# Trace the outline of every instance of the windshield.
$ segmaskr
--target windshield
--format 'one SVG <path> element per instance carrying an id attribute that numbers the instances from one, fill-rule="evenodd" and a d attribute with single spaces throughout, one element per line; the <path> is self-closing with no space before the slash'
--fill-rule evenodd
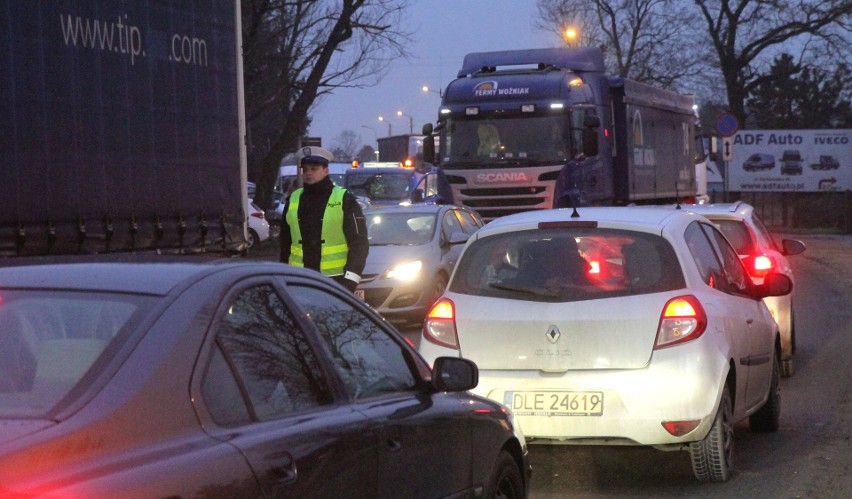
<path id="1" fill-rule="evenodd" d="M 373 246 L 388 245 L 420 245 L 425 244 L 432 240 L 435 228 L 435 221 L 436 215 L 432 213 L 404 212 L 396 212 L 366 211 L 365 216 L 367 221 L 369 244 Z"/>
<path id="2" fill-rule="evenodd" d="M 543 165 L 562 164 L 575 155 L 570 137 L 569 119 L 563 114 L 549 116 L 527 115 L 499 118 L 490 118 L 471 120 L 461 120 L 448 118 L 444 124 L 440 140 L 440 157 L 442 167 L 464 166 L 525 165 Z"/>
<path id="3" fill-rule="evenodd" d="M 0 418 L 42 418 L 84 379 L 91 381 L 105 365 L 132 328 L 131 324 L 154 298 L 129 295 L 43 291 L 26 291 L 0 290 Z"/>
<path id="4" fill-rule="evenodd" d="M 351 191 L 354 195 L 366 197 L 374 201 L 405 201 L 409 199 L 412 173 L 408 172 L 393 173 L 383 172 L 370 172 L 367 168 L 356 173 L 347 173 L 345 177 L 347 191 Z"/>

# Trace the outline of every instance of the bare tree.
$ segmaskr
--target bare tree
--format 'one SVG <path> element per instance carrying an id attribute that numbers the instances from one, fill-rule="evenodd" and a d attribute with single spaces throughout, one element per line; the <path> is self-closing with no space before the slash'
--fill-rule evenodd
<path id="1" fill-rule="evenodd" d="M 365 87 L 377 84 L 384 75 L 391 60 L 408 55 L 405 48 L 411 34 L 403 30 L 402 14 L 407 6 L 406 0 L 241 0 L 242 10 L 246 110 L 249 138 L 249 173 L 257 182 L 256 203 L 267 208 L 281 158 L 296 149 L 310 122 L 309 113 L 316 100 L 340 87 Z"/>
<path id="2" fill-rule="evenodd" d="M 672 89 L 683 89 L 691 86 L 690 79 L 701 74 L 706 67 L 705 59 L 696 55 L 696 51 L 683 48 L 696 46 L 694 28 L 698 20 L 695 10 L 682 1 L 670 0 L 538 0 L 539 21 L 537 26 L 562 34 L 567 26 L 575 27 L 580 33 L 579 45 L 598 46 L 603 49 L 610 72 L 615 75 Z"/>
<path id="3" fill-rule="evenodd" d="M 745 100 L 755 89 L 779 76 L 768 69 L 774 54 L 783 51 L 790 52 L 792 46 L 800 47 L 798 54 L 799 64 L 825 65 L 827 61 L 842 61 L 849 58 L 852 41 L 849 35 L 852 18 L 852 1 L 842 0 L 695 0 L 704 21 L 724 79 L 729 109 L 744 124 L 746 119 Z"/>
<path id="4" fill-rule="evenodd" d="M 361 139 L 353 130 L 343 130 L 334 140 L 336 145 L 335 150 L 335 158 L 344 161 L 350 161 L 356 157 L 357 153 L 361 146 Z"/>

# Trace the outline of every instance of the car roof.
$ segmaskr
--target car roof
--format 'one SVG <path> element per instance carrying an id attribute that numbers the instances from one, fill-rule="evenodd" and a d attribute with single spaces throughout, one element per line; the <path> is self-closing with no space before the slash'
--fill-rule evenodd
<path id="1" fill-rule="evenodd" d="M 410 204 L 378 205 L 374 205 L 364 210 L 364 214 L 383 213 L 397 213 L 401 212 L 408 213 L 435 213 L 440 211 L 445 208 L 460 208 L 460 207 L 449 205 L 425 204 L 416 203 L 414 204 Z"/>
<path id="2" fill-rule="evenodd" d="M 389 173 L 398 173 L 413 174 L 414 170 L 409 168 L 397 167 L 368 167 L 366 168 L 350 168 L 346 170 L 345 174 L 366 174 Z"/>
<path id="3" fill-rule="evenodd" d="M 109 255 L 25 257 L 11 257 L 0 261 L 0 284 L 3 288 L 30 289 L 59 288 L 80 291 L 103 291 L 165 295 L 186 280 L 193 281 L 213 273 L 240 266 L 275 266 L 275 271 L 290 267 L 268 262 L 264 263 L 244 259 L 205 257 L 192 255 L 178 256 L 131 254 L 116 254 Z"/>
<path id="4" fill-rule="evenodd" d="M 682 205 L 682 209 L 700 214 L 706 216 L 723 215 L 736 216 L 744 218 L 748 218 L 753 211 L 753 207 L 745 202 L 737 201 L 738 202 L 726 203 L 696 204 Z"/>
<path id="5" fill-rule="evenodd" d="M 569 208 L 546 210 L 534 210 L 515 214 L 494 219 L 478 231 L 478 235 L 485 236 L 492 233 L 532 229 L 537 228 L 539 223 L 546 222 L 596 222 L 606 227 L 621 228 L 627 228 L 660 234 L 665 226 L 675 223 L 686 224 L 700 216 L 681 210 L 665 210 L 658 207 L 631 206 L 629 207 L 586 207 L 577 209 L 578 217 L 572 217 L 573 209 Z"/>

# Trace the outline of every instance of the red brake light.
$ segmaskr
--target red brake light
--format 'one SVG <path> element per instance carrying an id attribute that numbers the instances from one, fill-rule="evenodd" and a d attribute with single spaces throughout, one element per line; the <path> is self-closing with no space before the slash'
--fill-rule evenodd
<path id="1" fill-rule="evenodd" d="M 692 294 L 673 298 L 667 302 L 661 315 L 655 348 L 663 348 L 695 339 L 701 336 L 706 328 L 707 321 L 706 314 L 698 300 Z"/>
<path id="2" fill-rule="evenodd" d="M 588 273 L 591 274 L 600 274 L 600 265 L 599 261 L 593 260 L 589 261 L 590 269 Z"/>
<path id="3" fill-rule="evenodd" d="M 261 219 L 264 219 L 265 217 L 265 213 L 262 211 L 255 211 L 257 212 L 252 212 L 250 216 Z"/>
<path id="4" fill-rule="evenodd" d="M 450 300 L 446 298 L 442 298 L 431 307 L 424 321 L 423 336 L 426 340 L 441 346 L 457 350 L 459 349 L 458 339 L 455 324 L 455 316 L 454 303 Z"/>
<path id="5" fill-rule="evenodd" d="M 688 420 L 686 421 L 669 421 L 661 423 L 664 428 L 672 435 L 677 437 L 685 435 L 699 426 L 700 420 Z"/>

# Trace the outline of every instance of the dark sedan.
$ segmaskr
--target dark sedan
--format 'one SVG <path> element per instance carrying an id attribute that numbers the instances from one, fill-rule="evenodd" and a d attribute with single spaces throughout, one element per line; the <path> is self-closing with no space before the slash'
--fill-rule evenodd
<path id="1" fill-rule="evenodd" d="M 353 295 L 320 274 L 279 264 L 230 260 L 143 261 L 143 256 L 105 261 L 50 261 L 0 267 L 0 497 L 51 497 L 353 497 L 524 496 L 530 475 L 525 443 L 505 407 L 465 392 L 477 384 L 477 367 L 465 359 L 443 359 L 432 370 L 398 333 Z"/>

